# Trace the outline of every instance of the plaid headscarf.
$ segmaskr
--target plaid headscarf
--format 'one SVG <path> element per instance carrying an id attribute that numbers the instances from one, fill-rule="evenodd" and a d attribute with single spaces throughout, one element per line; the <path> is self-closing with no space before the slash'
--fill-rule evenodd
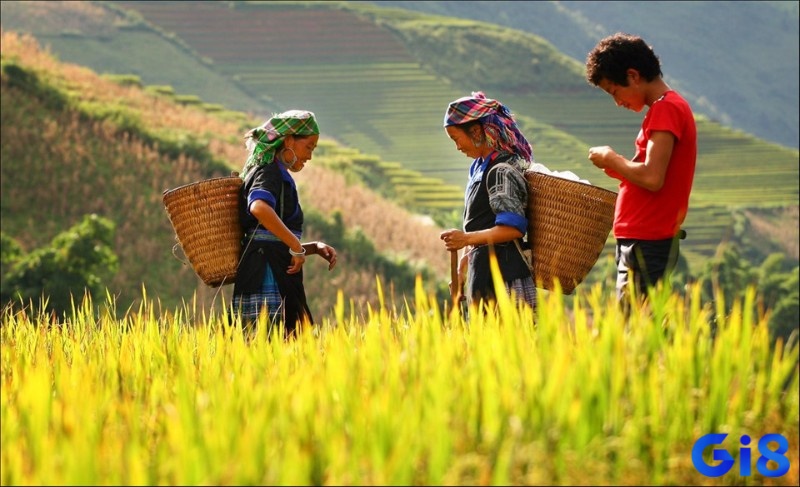
<path id="1" fill-rule="evenodd" d="M 318 135 L 320 131 L 313 112 L 301 110 L 290 110 L 273 116 L 261 126 L 252 129 L 245 134 L 248 158 L 241 173 L 243 179 L 249 170 L 258 165 L 271 164 L 276 152 L 283 142 L 283 138 L 288 135 Z"/>
<path id="2" fill-rule="evenodd" d="M 533 154 L 531 145 L 518 128 L 513 115 L 510 110 L 497 100 L 486 98 L 483 92 L 472 92 L 471 96 L 460 98 L 450 103 L 444 117 L 444 127 L 453 126 L 480 119 L 488 144 L 492 147 L 518 155 L 528 162 L 532 162 Z"/>

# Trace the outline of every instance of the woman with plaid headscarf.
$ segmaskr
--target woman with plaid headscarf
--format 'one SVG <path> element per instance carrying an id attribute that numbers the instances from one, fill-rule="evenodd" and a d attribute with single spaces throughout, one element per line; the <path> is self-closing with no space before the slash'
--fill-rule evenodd
<path id="1" fill-rule="evenodd" d="M 472 96 L 460 98 L 450 103 L 444 118 L 445 131 L 454 142 L 458 150 L 473 160 L 469 170 L 469 178 L 466 188 L 463 230 L 450 229 L 440 233 L 446 249 L 451 251 L 464 249 L 460 262 L 457 283 L 450 283 L 454 290 L 471 302 L 489 301 L 496 298 L 490 267 L 490 254 L 495 255 L 507 291 L 532 307 L 536 307 L 536 287 L 529 267 L 523 254 L 521 240 L 526 233 L 528 225 L 526 213 L 528 199 L 527 184 L 524 174 L 533 157 L 531 145 L 519 130 L 511 112 L 499 101 L 487 98 L 482 92 L 473 92 Z"/>
<path id="2" fill-rule="evenodd" d="M 242 172 L 243 182 L 240 199 L 240 219 L 244 232 L 242 257 L 240 261 L 233 293 L 233 311 L 240 314 L 243 321 L 251 324 L 256 321 L 262 311 L 266 312 L 269 324 L 283 321 L 287 337 L 293 335 L 297 326 L 304 322 L 313 323 L 313 318 L 308 307 L 304 288 L 302 267 L 307 255 L 317 254 L 329 262 L 329 271 L 335 266 L 337 257 L 334 248 L 322 242 L 313 242 L 301 244 L 303 217 L 296 186 L 290 172 L 299 172 L 310 159 L 319 139 L 319 129 L 313 113 L 308 111 L 292 110 L 274 116 L 260 126 L 250 130 L 245 136 L 248 157 Z"/>

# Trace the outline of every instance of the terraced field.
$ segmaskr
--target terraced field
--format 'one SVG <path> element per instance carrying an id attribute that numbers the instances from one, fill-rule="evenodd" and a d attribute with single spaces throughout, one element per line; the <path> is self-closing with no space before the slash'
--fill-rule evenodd
<path id="1" fill-rule="evenodd" d="M 399 161 L 409 169 L 430 171 L 437 161 L 452 158 L 454 151 L 441 126 L 444 107 L 456 95 L 413 62 L 399 63 L 363 63 L 310 65 L 306 66 L 272 65 L 269 70 L 256 67 L 235 70 L 245 86 L 252 87 L 270 86 L 270 95 L 288 107 L 306 106 L 313 107 L 322 127 L 329 126 L 337 139 L 366 153 L 378 153 L 387 161 Z"/>
<path id="2" fill-rule="evenodd" d="M 173 32 L 201 56 L 211 60 L 217 70 L 235 79 L 247 90 L 271 104 L 286 108 L 309 107 L 315 111 L 324 130 L 341 142 L 367 153 L 379 154 L 384 160 L 398 162 L 407 168 L 441 180 L 447 187 L 434 195 L 414 198 L 420 202 L 437 200 L 437 207 L 460 208 L 463 199 L 446 197 L 463 189 L 468 161 L 455 151 L 451 141 L 444 136 L 441 126 L 442 115 L 448 102 L 471 91 L 458 89 L 411 56 L 403 44 L 388 30 L 351 12 L 319 5 L 312 8 L 277 4 L 228 7 L 220 3 L 201 4 L 199 8 L 189 10 L 179 2 L 117 2 L 121 5 L 134 8 L 148 20 L 168 32 Z M 612 142 L 625 136 L 625 143 L 631 145 L 629 133 L 634 133 L 639 119 L 618 112 L 603 116 L 602 124 L 595 123 L 601 102 L 604 109 L 613 108 L 610 102 L 587 87 L 584 93 L 558 94 L 547 93 L 523 99 L 500 93 L 495 94 L 512 107 L 520 119 L 527 118 L 537 160 L 554 169 L 574 169 L 576 160 L 585 159 L 587 144 L 566 135 L 566 131 L 584 126 L 589 133 L 599 125 L 603 125 Z M 408 180 L 410 190 L 415 184 L 424 185 L 426 194 L 432 190 L 430 184 Z M 619 128 L 619 122 L 608 123 L 621 118 L 626 126 Z M 306 28 L 313 28 L 314 35 L 307 35 Z M 258 45 L 259 49 L 241 47 Z"/>
<path id="3" fill-rule="evenodd" d="M 243 89 L 268 103 L 283 108 L 306 108 L 314 111 L 324 132 L 342 143 L 366 153 L 380 154 L 382 159 L 416 172 L 406 174 L 401 189 L 411 193 L 411 204 L 425 208 L 455 209 L 462 205 L 464 174 L 467 161 L 460 159 L 441 128 L 442 113 L 448 102 L 460 95 L 415 61 L 389 31 L 351 13 L 322 5 L 311 9 L 295 6 L 273 5 L 229 7 L 221 2 L 200 3 L 197 9 L 187 9 L 182 2 L 117 2 L 122 6 L 134 8 L 148 20 L 168 32 L 173 32 L 202 57 L 211 61 L 218 71 L 236 80 Z M 438 178 L 438 188 L 430 178 Z"/>
<path id="4" fill-rule="evenodd" d="M 576 171 L 575 166 L 585 166 L 589 147 L 597 145 L 609 145 L 624 153 L 632 151 L 635 137 L 641 123 L 641 115 L 616 107 L 610 97 L 599 90 L 591 88 L 587 86 L 587 91 L 579 93 L 563 93 L 551 92 L 543 94 L 532 94 L 523 96 L 510 94 L 504 96 L 508 104 L 521 113 L 551 127 L 553 131 L 571 136 L 572 142 L 571 146 L 557 145 L 554 151 L 541 151 L 540 161 L 552 169 Z M 540 144 L 555 139 L 555 135 L 538 136 L 537 131 L 533 131 L 533 139 Z"/>
<path id="5" fill-rule="evenodd" d="M 468 162 L 444 135 L 440 124 L 446 103 L 481 86 L 469 86 L 432 69 L 438 64 L 417 49 L 412 53 L 395 32 L 403 26 L 399 16 L 381 15 L 379 7 L 364 15 L 357 8 L 336 3 L 291 3 L 191 2 L 146 2 L 114 2 L 116 6 L 135 9 L 150 23 L 187 45 L 207 67 L 267 106 L 279 109 L 306 108 L 315 111 L 325 134 L 363 154 L 376 154 L 380 163 L 361 157 L 364 168 L 392 185 L 400 199 L 421 210 L 461 210 Z M 690 211 L 685 226 L 690 236 L 684 247 L 691 264 L 713 254 L 717 246 L 731 231 L 731 208 L 745 206 L 777 206 L 798 203 L 798 153 L 725 128 L 703 118 L 698 120 L 699 158 Z M 536 90 L 539 80 L 531 79 L 526 84 L 532 91 L 486 91 L 512 108 L 533 145 L 536 160 L 554 170 L 570 170 L 595 184 L 615 191 L 617 182 L 603 175 L 586 160 L 587 148 L 593 145 L 611 145 L 624 154 L 630 154 L 642 115 L 615 107 L 609 97 L 595 88 L 574 83 L 567 89 Z"/>
<path id="6" fill-rule="evenodd" d="M 247 64 L 260 61 L 277 64 L 337 63 L 381 61 L 388 62 L 408 62 L 410 58 L 404 47 L 387 34 L 385 29 L 337 8 L 336 4 L 327 5 L 323 3 L 314 6 L 281 2 L 268 2 L 257 4 L 222 2 L 192 2 L 191 6 L 180 1 L 138 2 L 114 2 L 120 6 L 133 8 L 162 29 L 176 34 L 202 56 L 210 58 L 219 66 L 234 65 L 238 62 Z"/>

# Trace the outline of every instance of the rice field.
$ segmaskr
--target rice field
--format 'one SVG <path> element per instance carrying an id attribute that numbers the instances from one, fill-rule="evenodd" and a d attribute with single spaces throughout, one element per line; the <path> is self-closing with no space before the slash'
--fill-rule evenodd
<path id="1" fill-rule="evenodd" d="M 649 485 L 798 485 L 798 347 L 770 346 L 765 319 L 742 311 L 752 309 L 753 294 L 711 326 L 708 313 L 722 303 L 702 303 L 698 287 L 683 297 L 664 290 L 653 294 L 646 309 L 637 305 L 627 325 L 614 301 L 597 287 L 567 298 L 556 292 L 544 293 L 536 311 L 515 308 L 507 296 L 500 296 L 498 306 L 483 312 L 473 307 L 467 316 L 431 299 L 418 282 L 414 303 L 388 303 L 378 285 L 380 306 L 356 312 L 340 291 L 338 305 L 320 324 L 289 340 L 262 321 L 250 333 L 228 324 L 224 312 L 202 311 L 190 305 L 168 313 L 151 301 L 120 314 L 111 301 L 94 305 L 89 298 L 57 322 L 32 306 L 3 312 L 0 356 L 2 448 L 0 455 L 2 485 L 390 485 Z M 691 449 L 696 439 L 710 432 L 731 434 L 726 447 L 738 461 L 736 437 L 778 433 L 789 439 L 789 472 L 769 479 L 753 467 L 751 477 L 739 477 L 737 468 L 719 478 L 705 478 L 693 467 Z M 751 463 L 759 458 L 754 442 Z M 568 315 L 566 299 L 573 301 Z"/>

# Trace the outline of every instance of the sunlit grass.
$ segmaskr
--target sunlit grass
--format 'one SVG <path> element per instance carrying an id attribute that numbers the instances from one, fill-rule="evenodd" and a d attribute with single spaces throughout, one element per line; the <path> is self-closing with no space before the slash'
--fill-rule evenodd
<path id="1" fill-rule="evenodd" d="M 341 294 L 332 314 L 291 341 L 263 321 L 249 334 L 221 313 L 199 311 L 191 306 L 165 313 L 150 301 L 121 315 L 110 300 L 99 307 L 88 299 L 57 323 L 33 306 L 5 311 L 2 320 L 2 484 L 95 484 L 351 484 L 705 484 L 767 483 L 759 474 L 744 480 L 734 472 L 715 480 L 702 477 L 691 465 L 691 446 L 698 437 L 714 431 L 757 438 L 774 431 L 790 439 L 790 473 L 769 482 L 796 486 L 798 478 L 798 347 L 771 349 L 766 322 L 741 310 L 754 309 L 745 301 L 709 325 L 713 303 L 702 303 L 697 286 L 684 297 L 663 292 L 653 294 L 646 309 L 637 306 L 627 323 L 615 302 L 598 286 L 568 298 L 557 292 L 541 294 L 538 310 L 516 309 L 505 295 L 496 309 L 472 307 L 467 317 L 426 295 L 420 281 L 412 304 L 393 305 L 378 286 L 378 306 L 357 314 Z"/>

